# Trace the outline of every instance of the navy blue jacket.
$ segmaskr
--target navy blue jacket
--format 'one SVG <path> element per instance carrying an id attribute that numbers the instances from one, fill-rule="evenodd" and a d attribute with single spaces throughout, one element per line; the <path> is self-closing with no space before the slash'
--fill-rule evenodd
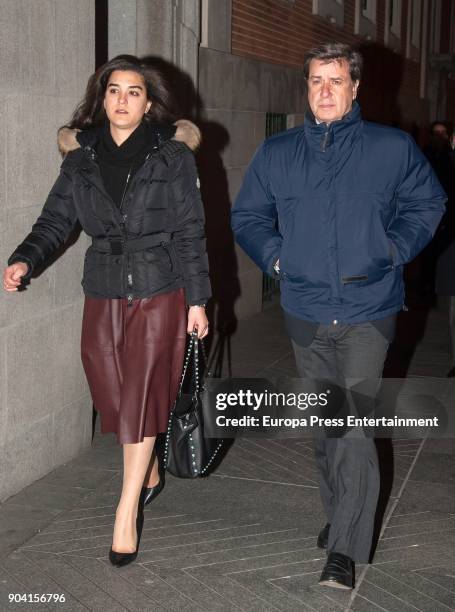
<path id="1" fill-rule="evenodd" d="M 273 274 L 273 264 L 280 259 L 281 304 L 286 312 L 307 320 L 327 324 L 336 319 L 341 323 L 352 324 L 383 318 L 401 309 L 404 301 L 403 265 L 413 259 L 431 239 L 443 214 L 446 196 L 431 167 L 410 136 L 397 129 L 362 121 L 357 102 L 344 118 L 329 125 L 316 123 L 310 113 L 303 125 L 267 139 L 258 149 L 249 167 L 232 212 L 232 226 L 237 242 L 265 273 Z"/>

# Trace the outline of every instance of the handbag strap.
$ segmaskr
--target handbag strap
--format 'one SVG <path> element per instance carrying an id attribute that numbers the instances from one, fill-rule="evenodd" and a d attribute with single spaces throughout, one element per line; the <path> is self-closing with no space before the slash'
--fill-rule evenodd
<path id="1" fill-rule="evenodd" d="M 194 339 L 194 364 L 195 380 L 196 392 L 199 392 L 200 383 L 199 362 L 199 344 L 201 348 L 202 358 L 204 362 L 205 370 L 205 377 L 211 377 L 212 373 L 209 369 L 208 359 L 205 345 L 204 340 L 197 337 L 197 332 L 193 330 L 192 335 Z"/>
<path id="2" fill-rule="evenodd" d="M 199 342 L 196 331 L 193 331 L 192 334 L 194 349 L 194 369 L 195 391 L 195 395 L 197 396 L 199 392 Z"/>
<path id="3" fill-rule="evenodd" d="M 200 340 L 201 350 L 205 367 L 205 372 L 207 377 L 212 377 L 212 372 L 209 367 L 209 363 L 207 354 L 205 344 L 203 339 Z"/>
<path id="4" fill-rule="evenodd" d="M 194 344 L 194 331 L 191 335 L 186 354 L 183 368 L 179 386 L 178 395 L 181 392 L 188 368 L 191 355 Z"/>
<path id="5" fill-rule="evenodd" d="M 191 334 L 190 339 L 185 357 L 181 379 L 180 381 L 178 394 L 181 393 L 184 382 L 190 361 L 191 355 L 193 352 L 193 357 L 194 367 L 193 367 L 195 387 L 195 394 L 198 395 L 200 388 L 199 355 L 199 344 L 200 342 L 202 356 L 206 370 L 206 375 L 210 377 L 212 374 L 208 368 L 208 361 L 205 344 L 202 339 L 199 340 L 196 329 Z"/>

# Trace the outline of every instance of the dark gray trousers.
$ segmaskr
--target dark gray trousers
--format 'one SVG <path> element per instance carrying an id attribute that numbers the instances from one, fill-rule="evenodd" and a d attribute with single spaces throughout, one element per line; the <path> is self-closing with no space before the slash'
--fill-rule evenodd
<path id="1" fill-rule="evenodd" d="M 315 439 L 315 457 L 319 471 L 321 499 L 327 516 L 327 521 L 331 524 L 328 543 L 328 552 L 343 553 L 358 563 L 368 563 L 372 542 L 375 514 L 378 498 L 380 481 L 377 454 L 373 438 L 365 437 L 365 433 L 355 428 L 340 438 Z M 371 322 L 352 326 L 336 324 L 320 325 L 311 343 L 304 347 L 292 341 L 299 375 L 303 378 L 325 378 L 349 388 L 361 389 L 362 398 L 371 397 L 371 410 L 374 410 L 374 399 L 378 390 L 389 342 Z"/>

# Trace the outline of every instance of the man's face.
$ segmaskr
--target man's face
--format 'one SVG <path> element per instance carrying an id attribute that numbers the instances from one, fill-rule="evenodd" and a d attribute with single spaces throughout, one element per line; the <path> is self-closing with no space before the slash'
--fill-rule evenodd
<path id="1" fill-rule="evenodd" d="M 447 141 L 449 138 L 446 126 L 442 124 L 435 124 L 432 129 L 432 135 L 437 137 L 443 140 Z"/>
<path id="2" fill-rule="evenodd" d="M 330 61 L 313 59 L 310 63 L 309 69 L 308 86 L 308 99 L 310 107 L 316 119 L 321 122 L 330 123 L 340 119 L 351 110 L 353 100 L 356 96 L 358 86 L 359 82 L 353 82 L 350 75 L 348 62 L 344 59 Z"/>

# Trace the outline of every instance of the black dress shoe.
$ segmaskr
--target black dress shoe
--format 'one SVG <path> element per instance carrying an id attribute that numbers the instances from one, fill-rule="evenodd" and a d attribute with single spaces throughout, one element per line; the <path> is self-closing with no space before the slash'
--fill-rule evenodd
<path id="1" fill-rule="evenodd" d="M 330 527 L 330 523 L 327 523 L 323 529 L 320 532 L 317 539 L 317 547 L 323 549 L 327 549 L 328 544 L 328 540 Z"/>
<path id="2" fill-rule="evenodd" d="M 449 372 L 445 375 L 448 377 L 455 377 L 455 366 L 449 370 Z"/>
<path id="3" fill-rule="evenodd" d="M 350 557 L 340 553 L 332 552 L 334 553 L 329 553 L 326 564 L 322 572 L 319 582 L 320 585 L 341 589 L 352 589 L 354 585 L 354 563 Z"/>
<path id="4" fill-rule="evenodd" d="M 147 488 L 143 486 L 141 494 L 144 506 L 149 504 L 152 500 L 156 498 L 163 489 L 165 484 L 164 477 L 161 476 L 158 484 L 153 487 Z"/>
<path id="5" fill-rule="evenodd" d="M 111 546 L 109 553 L 109 559 L 112 565 L 119 567 L 124 566 L 132 562 L 136 559 L 138 553 L 139 545 L 143 527 L 144 519 L 143 506 L 140 502 L 136 521 L 137 539 L 137 543 L 136 550 L 131 553 L 126 553 L 118 552 L 114 551 Z"/>

